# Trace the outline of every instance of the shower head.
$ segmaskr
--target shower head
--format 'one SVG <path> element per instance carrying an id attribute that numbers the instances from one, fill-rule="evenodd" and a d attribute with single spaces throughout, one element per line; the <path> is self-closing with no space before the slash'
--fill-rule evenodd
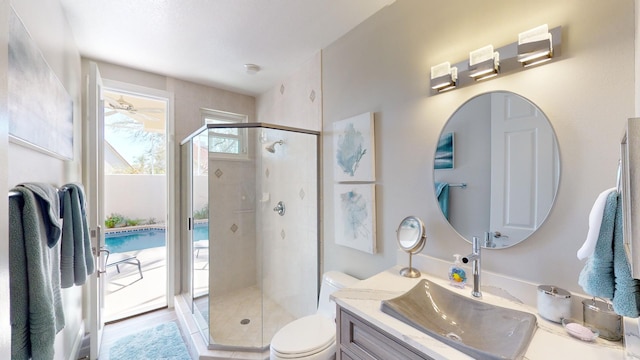
<path id="1" fill-rule="evenodd" d="M 270 145 L 265 147 L 266 150 L 271 153 L 275 153 L 275 146 L 276 144 L 281 145 L 285 144 L 283 140 L 278 140 Z"/>

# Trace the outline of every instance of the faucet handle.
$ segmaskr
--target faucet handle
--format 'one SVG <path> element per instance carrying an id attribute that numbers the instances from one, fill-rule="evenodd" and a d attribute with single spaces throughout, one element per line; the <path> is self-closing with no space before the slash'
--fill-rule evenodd
<path id="1" fill-rule="evenodd" d="M 481 244 L 479 238 L 480 237 L 474 236 L 472 238 L 472 252 L 475 254 L 479 254 L 481 246 Z"/>

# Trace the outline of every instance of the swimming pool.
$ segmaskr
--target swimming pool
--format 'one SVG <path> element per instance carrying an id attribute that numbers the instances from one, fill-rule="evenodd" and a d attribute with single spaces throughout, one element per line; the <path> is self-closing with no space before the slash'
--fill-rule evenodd
<path id="1" fill-rule="evenodd" d="M 165 246 L 166 242 L 166 232 L 164 228 L 156 228 L 129 230 L 105 233 L 105 243 L 108 250 L 113 253 L 129 252 L 151 248 Z M 207 224 L 196 224 L 194 227 L 194 233 L 193 240 L 195 241 L 208 239 L 208 228 Z"/>

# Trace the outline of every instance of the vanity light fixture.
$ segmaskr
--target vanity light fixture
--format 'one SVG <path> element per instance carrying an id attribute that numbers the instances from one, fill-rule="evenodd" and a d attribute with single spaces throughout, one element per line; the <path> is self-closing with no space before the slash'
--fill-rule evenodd
<path id="1" fill-rule="evenodd" d="M 478 81 L 527 70 L 534 65 L 554 62 L 562 57 L 562 27 L 559 26 L 549 29 L 547 25 L 543 25 L 518 34 L 518 40 L 494 49 L 492 44 L 468 53 L 468 57 L 454 63 L 445 62 L 431 68 L 429 94 L 434 95 L 448 92 L 452 89 L 460 89 L 477 83 Z"/>
<path id="2" fill-rule="evenodd" d="M 545 24 L 519 34 L 518 37 L 517 57 L 519 62 L 525 67 L 536 65 L 550 60 L 553 56 L 553 46 L 552 35 L 548 29 L 548 25 Z"/>
<path id="3" fill-rule="evenodd" d="M 458 71 L 457 67 L 451 67 L 450 62 L 445 62 L 438 65 L 431 67 L 431 78 L 430 82 L 431 88 L 439 92 L 447 91 L 456 87 L 458 76 Z"/>
<path id="4" fill-rule="evenodd" d="M 484 47 L 470 52 L 469 57 L 469 76 L 477 81 L 484 80 L 498 75 L 499 71 L 499 52 L 494 52 L 493 45 L 488 45 Z"/>

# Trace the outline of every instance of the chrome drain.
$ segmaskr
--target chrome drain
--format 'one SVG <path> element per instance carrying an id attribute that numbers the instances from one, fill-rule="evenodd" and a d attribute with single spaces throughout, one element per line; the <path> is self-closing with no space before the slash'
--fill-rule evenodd
<path id="1" fill-rule="evenodd" d="M 462 338 L 458 335 L 452 332 L 449 333 L 444 336 L 446 337 L 453 340 L 458 342 L 462 342 Z"/>
<path id="2" fill-rule="evenodd" d="M 250 319 L 243 319 L 239 322 L 241 323 L 239 324 L 246 325 L 250 323 Z"/>

